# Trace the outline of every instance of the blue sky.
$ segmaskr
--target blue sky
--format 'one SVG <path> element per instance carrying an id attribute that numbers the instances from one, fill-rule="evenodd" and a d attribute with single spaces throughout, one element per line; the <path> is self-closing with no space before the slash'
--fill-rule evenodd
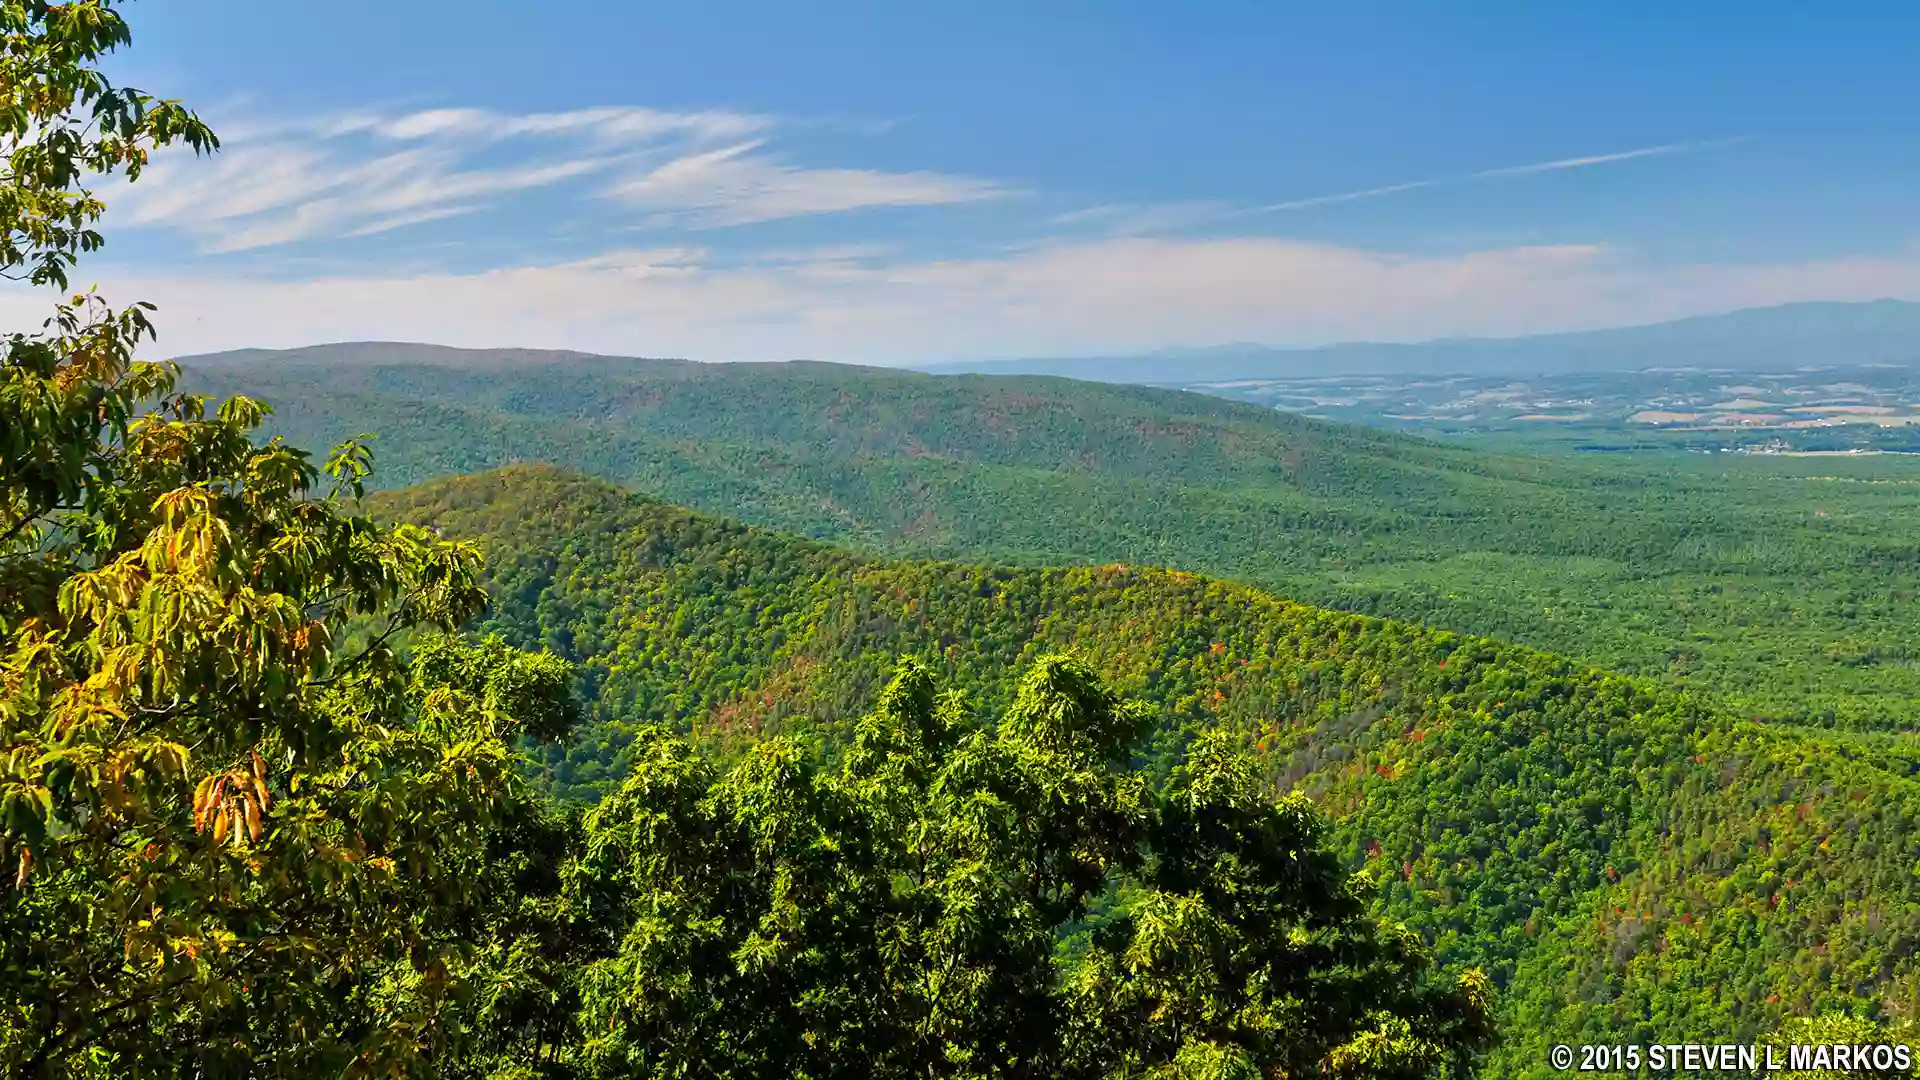
<path id="1" fill-rule="evenodd" d="M 1919 9 L 1891 4 L 1191 3 L 541 3 L 340 0 L 323 6 L 206 0 L 138 0 L 127 7 L 136 43 L 112 68 L 125 82 L 194 104 L 224 136 L 214 161 L 168 158 L 135 188 L 107 187 L 109 247 L 89 268 L 112 295 L 158 300 L 166 352 L 379 337 L 729 359 L 813 358 L 881 362 L 1134 350 L 1246 340 L 1290 343 L 1512 333 L 1626 323 L 1799 299 L 1920 298 Z"/>

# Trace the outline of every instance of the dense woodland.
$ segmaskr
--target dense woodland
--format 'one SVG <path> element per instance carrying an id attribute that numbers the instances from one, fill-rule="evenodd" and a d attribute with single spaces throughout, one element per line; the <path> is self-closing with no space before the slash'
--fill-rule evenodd
<path id="1" fill-rule="evenodd" d="M 1679 452 L 1575 458 L 1501 453 L 1322 422 L 1194 394 L 1046 378 L 942 376 L 824 364 L 706 364 L 368 345 L 250 354 L 188 367 L 189 384 L 212 392 L 253 394 L 277 405 L 269 428 L 316 447 L 367 432 L 380 433 L 381 484 L 392 487 L 519 462 L 557 462 L 672 502 L 878 554 L 1045 566 L 1114 562 L 1164 566 L 1257 584 L 1305 602 L 1517 641 L 1719 695 L 1750 717 L 1855 730 L 1903 730 L 1920 717 L 1920 624 L 1914 620 L 1920 469 L 1911 459 L 1709 459 Z"/>
<path id="2" fill-rule="evenodd" d="M 550 456 L 653 487 L 665 499 L 550 466 L 516 465 L 374 494 L 374 454 L 353 438 L 322 454 L 276 437 L 267 404 L 182 392 L 177 366 L 136 361 L 155 333 L 148 309 L 67 291 L 105 206 L 86 184 L 137 176 L 153 150 L 217 152 L 216 136 L 184 106 L 111 85 L 97 64 L 131 37 L 114 0 L 0 2 L 0 272 L 48 291 L 51 319 L 4 339 L 0 405 L 0 1075 L 41 1078 L 437 1077 L 508 1080 L 644 1077 L 1189 1079 L 1546 1077 L 1552 1043 L 1910 1041 L 1920 1014 L 1920 765 L 1901 611 L 1916 547 L 1896 528 L 1910 491 L 1846 478 L 1613 471 L 1467 451 L 1148 390 L 791 366 L 729 369 L 552 357 L 533 383 L 520 371 L 380 364 L 338 369 L 323 392 L 287 368 L 281 429 L 353 419 L 382 430 L 403 481 Z M 1219 573 L 1550 643 L 1577 630 L 1578 660 L 1440 626 L 1331 610 L 1158 562 Z M 992 554 L 980 563 L 890 557 L 857 548 Z M 1666 658 L 1635 675 L 1591 665 L 1594 656 L 1644 661 L 1657 641 Z"/>
<path id="3" fill-rule="evenodd" d="M 542 770 L 559 796 L 590 800 L 617 786 L 629 768 L 634 725 L 683 725 L 723 760 L 770 734 L 794 735 L 832 757 L 900 654 L 919 655 L 989 712 L 1006 704 L 1006 675 L 1059 648 L 1082 655 L 1120 691 L 1157 706 L 1157 729 L 1138 764 L 1164 774 L 1200 732 L 1234 731 L 1254 747 L 1269 785 L 1310 794 L 1335 820 L 1335 850 L 1378 879 L 1380 910 L 1422 932 L 1444 964 L 1485 968 L 1499 986 L 1503 1031 L 1495 1075 L 1543 1073 L 1541 1053 L 1555 1041 L 1653 1040 L 1674 1029 L 1761 1035 L 1785 1018 L 1847 1009 L 1905 1024 L 1920 996 L 1920 881 L 1909 840 L 1920 821 L 1920 748 L 1904 737 L 1753 724 L 1700 697 L 1600 671 L 1526 648 L 1289 603 L 1259 590 L 1175 572 L 1113 566 L 1066 570 L 1019 570 L 919 562 L 878 562 L 689 512 L 550 469 L 521 468 L 435 484 L 381 499 L 380 510 L 477 542 L 487 554 L 495 605 L 482 626 L 521 647 L 546 647 L 577 660 L 597 705 L 574 743 L 546 750 Z"/>

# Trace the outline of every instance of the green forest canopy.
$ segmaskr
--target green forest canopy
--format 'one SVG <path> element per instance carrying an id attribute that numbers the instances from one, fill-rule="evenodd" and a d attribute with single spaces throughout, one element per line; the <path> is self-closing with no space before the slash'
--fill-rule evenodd
<path id="1" fill-rule="evenodd" d="M 1920 750 L 1910 737 L 1752 724 L 1704 699 L 1520 647 L 1293 604 L 1255 589 L 1175 572 L 1112 566 L 1050 571 L 876 560 L 687 511 L 552 469 L 519 467 L 379 497 L 378 511 L 472 541 L 488 554 L 494 607 L 481 626 L 522 647 L 547 646 L 576 660 L 596 704 L 573 743 L 549 748 L 543 760 L 554 792 L 591 800 L 634 767 L 637 732 L 657 723 L 688 727 L 716 759 L 734 759 L 767 736 L 794 738 L 831 757 L 902 653 L 920 655 L 989 714 L 1008 706 L 1008 676 L 1054 650 L 1071 650 L 1159 715 L 1138 762 L 1151 775 L 1165 775 L 1201 733 L 1233 732 L 1254 747 L 1268 790 L 1299 789 L 1333 814 L 1335 851 L 1379 880 L 1379 910 L 1419 931 L 1451 968 L 1483 967 L 1499 987 L 1503 1041 L 1489 1070 L 1498 1075 L 1545 1075 L 1542 1053 L 1554 1042 L 1653 1041 L 1691 1030 L 1750 1040 L 1790 1017 L 1846 1010 L 1904 1025 L 1920 1003 L 1920 880 L 1912 849 L 1920 814 Z"/>
<path id="2" fill-rule="evenodd" d="M 1517 456 L 1331 424 L 1194 394 L 1044 378 L 947 376 L 826 364 L 714 364 L 366 344 L 239 356 L 187 372 L 201 389 L 261 395 L 279 406 L 272 427 L 309 446 L 379 431 L 383 482 L 393 487 L 520 462 L 557 462 L 682 505 L 881 554 L 1035 565 L 1163 565 L 1262 585 L 1303 601 L 1499 637 L 1718 694 L 1749 716 L 1859 730 L 1907 730 L 1920 717 L 1920 622 L 1913 619 L 1920 552 L 1920 467 L 1906 458 L 1715 460 L 1676 452 L 1639 460 Z"/>

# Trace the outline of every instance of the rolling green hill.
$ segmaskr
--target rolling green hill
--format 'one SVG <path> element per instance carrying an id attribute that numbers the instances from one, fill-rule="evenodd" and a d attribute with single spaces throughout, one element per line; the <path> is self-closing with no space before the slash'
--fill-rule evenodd
<path id="1" fill-rule="evenodd" d="M 1729 461 L 1676 454 L 1648 463 L 1507 455 L 1316 421 L 1196 394 L 1034 377 L 945 376 L 814 363 L 717 365 L 510 350 L 467 351 L 381 343 L 187 359 L 191 388 L 259 396 L 277 405 L 276 427 L 301 445 L 323 445 L 362 432 L 381 433 L 379 480 L 394 486 L 519 462 L 556 462 L 682 504 L 880 554 L 1049 565 L 1113 562 L 1168 566 L 1262 585 L 1304 601 L 1501 637 L 1724 695 L 1747 715 L 1859 730 L 1908 728 L 1920 715 L 1920 622 L 1912 618 L 1920 553 L 1920 467 L 1904 459 Z"/>
<path id="2" fill-rule="evenodd" d="M 554 789 L 591 798 L 616 781 L 636 724 L 660 720 L 686 727 L 722 756 L 769 731 L 808 733 L 825 754 L 870 700 L 898 654 L 918 654 L 995 709 L 1009 672 L 1042 651 L 1075 649 L 1124 692 L 1158 706 L 1161 729 L 1148 765 L 1165 766 L 1197 728 L 1225 725 L 1255 744 L 1275 785 L 1309 791 L 1336 819 L 1339 850 L 1380 880 L 1379 904 L 1433 941 L 1446 964 L 1484 964 L 1500 985 L 1505 1038 L 1488 1075 L 1550 1075 L 1544 1053 L 1554 1042 L 1746 1041 L 1788 1017 L 1848 1008 L 1906 1021 L 1920 1004 L 1920 867 L 1912 861 L 1920 811 L 1920 743 L 1904 735 L 1843 733 L 1750 723 L 1692 695 L 1513 645 L 1293 604 L 1257 589 L 1175 572 L 1117 566 L 1053 570 L 882 561 L 688 511 L 550 468 L 514 468 L 377 497 L 376 509 L 479 542 L 487 554 L 495 605 L 486 627 L 521 645 L 548 644 L 582 664 L 596 712 L 574 743 L 546 760 Z"/>

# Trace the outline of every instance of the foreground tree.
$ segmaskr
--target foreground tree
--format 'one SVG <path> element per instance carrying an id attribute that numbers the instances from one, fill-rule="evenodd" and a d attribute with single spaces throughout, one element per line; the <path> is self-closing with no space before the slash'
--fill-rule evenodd
<path id="1" fill-rule="evenodd" d="M 174 369 L 131 359 L 152 330 L 143 306 L 117 312 L 87 295 L 61 302 L 41 332 L 8 335 L 0 368 L 0 1074 L 11 1076 L 399 1075 L 460 1053 L 469 1033 L 458 1022 L 498 983 L 501 922 L 491 845 L 535 815 L 519 788 L 508 738 L 557 734 L 573 717 L 559 660 L 443 638 L 484 603 L 476 552 L 411 527 L 383 528 L 351 511 L 369 463 L 362 447 L 345 446 L 320 470 L 299 450 L 250 438 L 266 409 L 242 398 L 217 405 L 173 392 Z M 78 255 L 98 247 L 101 203 L 84 184 L 117 173 L 136 179 L 150 151 L 173 142 L 211 152 L 213 134 L 182 107 L 111 86 L 93 65 L 129 35 L 111 0 L 59 3 L 0 1 L 0 274 L 63 290 Z M 422 646 L 404 663 L 391 644 L 409 635 Z"/>
<path id="2" fill-rule="evenodd" d="M 1275 798 L 1228 735 L 1204 736 L 1161 787 L 1126 766 L 1148 727 L 1142 711 L 1110 696 L 1086 669 L 1059 656 L 1041 660 L 998 725 L 975 728 L 917 664 L 904 665 L 837 769 L 816 768 L 798 743 L 771 739 L 724 773 L 675 735 L 654 730 L 635 743 L 632 778 L 587 817 L 585 853 L 569 884 L 580 913 L 610 954 L 583 973 L 580 1065 L 594 1076 L 897 1077 L 1422 1077 L 1463 1075 L 1489 1038 L 1489 985 L 1478 972 L 1441 980 L 1411 934 L 1373 922 L 1354 883 L 1320 844 L 1322 821 L 1301 797 Z"/>

